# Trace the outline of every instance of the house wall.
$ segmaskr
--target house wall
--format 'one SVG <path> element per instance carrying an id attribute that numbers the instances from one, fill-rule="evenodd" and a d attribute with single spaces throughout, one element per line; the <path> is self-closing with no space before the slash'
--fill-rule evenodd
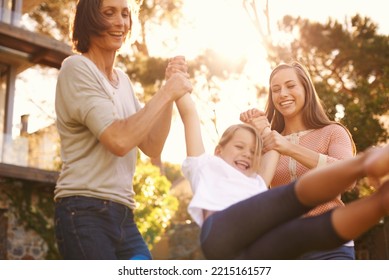
<path id="1" fill-rule="evenodd" d="M 25 137 L 28 139 L 28 166 L 41 169 L 48 170 L 58 170 L 61 164 L 60 153 L 60 142 L 58 133 L 55 124 L 53 124 L 36 132 Z"/>

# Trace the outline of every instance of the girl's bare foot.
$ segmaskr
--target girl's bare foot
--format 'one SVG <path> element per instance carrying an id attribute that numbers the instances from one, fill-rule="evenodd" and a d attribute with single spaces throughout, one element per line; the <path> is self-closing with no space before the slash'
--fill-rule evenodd
<path id="1" fill-rule="evenodd" d="M 381 148 L 372 148 L 368 150 L 364 156 L 365 156 L 364 164 L 363 164 L 366 175 L 374 185 L 378 185 L 382 183 L 386 180 L 389 175 L 389 144 Z"/>

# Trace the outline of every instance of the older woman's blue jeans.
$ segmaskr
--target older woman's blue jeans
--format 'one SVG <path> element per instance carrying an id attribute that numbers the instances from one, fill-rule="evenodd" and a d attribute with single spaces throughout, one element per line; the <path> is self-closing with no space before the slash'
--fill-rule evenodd
<path id="1" fill-rule="evenodd" d="M 60 253 L 64 259 L 81 259 L 100 260 L 131 259 L 152 259 L 151 255 L 135 223 L 132 210 L 126 206 L 112 201 L 82 196 L 73 196 L 59 199 L 55 204 L 55 226 L 57 242 Z"/>

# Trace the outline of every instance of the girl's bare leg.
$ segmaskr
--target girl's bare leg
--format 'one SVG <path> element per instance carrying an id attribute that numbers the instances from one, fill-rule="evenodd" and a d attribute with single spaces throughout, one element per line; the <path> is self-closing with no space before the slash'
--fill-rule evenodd
<path id="1" fill-rule="evenodd" d="M 340 207 L 333 211 L 332 218 L 332 222 L 335 230 L 339 236 L 347 240 L 351 240 L 358 237 L 370 228 L 378 223 L 381 218 L 389 214 L 389 181 L 386 181 L 375 193 L 368 197 L 358 200 L 346 205 L 345 207 Z"/>
<path id="2" fill-rule="evenodd" d="M 386 147 L 373 149 L 349 159 L 345 159 L 329 165 L 311 170 L 300 178 L 296 184 L 296 194 L 301 203 L 308 206 L 315 206 L 330 200 L 334 198 L 345 190 L 349 186 L 358 179 L 366 176 L 376 178 L 384 177 L 385 175 L 389 174 L 389 145 L 384 146 Z"/>
<path id="3" fill-rule="evenodd" d="M 378 223 L 382 217 L 389 215 L 389 181 L 388 177 L 389 173 L 389 145 L 387 145 L 382 148 L 375 148 L 368 151 L 364 162 L 363 167 L 367 176 L 373 179 L 374 182 L 383 182 L 375 193 L 368 197 L 351 203 L 343 208 L 335 210 L 332 217 L 334 226 L 339 235 L 347 239 L 354 239 L 371 227 Z"/>

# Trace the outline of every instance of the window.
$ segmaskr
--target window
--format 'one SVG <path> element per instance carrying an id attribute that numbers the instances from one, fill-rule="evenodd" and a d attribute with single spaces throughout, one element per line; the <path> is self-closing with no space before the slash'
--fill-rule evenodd
<path id="1" fill-rule="evenodd" d="M 0 62 L 0 133 L 4 133 L 5 112 L 6 104 L 6 100 L 7 90 L 10 73 L 10 66 L 6 64 Z"/>
<path id="2" fill-rule="evenodd" d="M 3 22 L 10 24 L 19 26 L 20 21 L 21 17 L 22 0 L 0 0 L 0 21 Z"/>

